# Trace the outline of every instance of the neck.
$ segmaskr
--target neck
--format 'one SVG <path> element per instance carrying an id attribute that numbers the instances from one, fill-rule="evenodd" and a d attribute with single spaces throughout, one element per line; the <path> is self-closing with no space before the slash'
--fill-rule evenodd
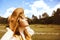
<path id="1" fill-rule="evenodd" d="M 19 27 L 19 32 L 21 33 L 22 32 L 23 33 L 25 29 L 24 27 Z"/>

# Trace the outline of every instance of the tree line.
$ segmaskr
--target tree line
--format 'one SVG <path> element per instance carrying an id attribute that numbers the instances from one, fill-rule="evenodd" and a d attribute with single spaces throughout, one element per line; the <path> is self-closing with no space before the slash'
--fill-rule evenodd
<path id="1" fill-rule="evenodd" d="M 58 8 L 55 12 L 55 9 L 50 17 L 46 12 L 42 14 L 42 18 L 40 14 L 38 19 L 37 16 L 33 15 L 32 14 L 32 18 L 29 18 L 27 17 L 28 20 L 27 20 L 29 24 L 60 24 L 60 8 Z M 0 24 L 8 24 L 8 20 L 7 19 L 9 18 L 4 18 L 0 16 Z"/>
<path id="2" fill-rule="evenodd" d="M 60 24 L 60 8 L 59 8 L 55 11 L 56 10 L 53 11 L 51 16 L 49 16 L 46 12 L 42 14 L 42 18 L 41 16 L 39 16 L 39 20 L 36 16 L 32 15 L 32 19 L 27 18 L 30 19 L 27 21 L 31 24 Z"/>

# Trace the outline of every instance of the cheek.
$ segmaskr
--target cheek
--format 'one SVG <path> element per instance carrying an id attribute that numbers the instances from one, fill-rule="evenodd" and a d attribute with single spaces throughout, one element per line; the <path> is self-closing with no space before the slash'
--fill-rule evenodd
<path id="1" fill-rule="evenodd" d="M 29 25 L 27 21 L 22 21 L 20 22 L 20 26 L 21 26 L 25 27 Z"/>

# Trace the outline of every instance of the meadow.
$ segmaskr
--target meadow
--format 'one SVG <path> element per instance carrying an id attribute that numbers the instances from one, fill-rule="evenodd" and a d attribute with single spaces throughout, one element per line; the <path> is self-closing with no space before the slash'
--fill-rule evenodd
<path id="1" fill-rule="evenodd" d="M 60 40 L 60 25 L 49 24 L 43 25 L 45 24 L 33 24 L 29 26 L 35 31 L 35 33 L 32 37 L 32 40 Z M 0 24 L 0 38 L 3 36 L 6 31 L 6 24 Z"/>

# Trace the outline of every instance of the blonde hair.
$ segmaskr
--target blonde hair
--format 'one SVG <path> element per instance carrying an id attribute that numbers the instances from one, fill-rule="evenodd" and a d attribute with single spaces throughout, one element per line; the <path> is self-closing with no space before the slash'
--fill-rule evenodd
<path id="1" fill-rule="evenodd" d="M 19 31 L 18 30 L 19 25 L 18 20 L 19 17 L 21 13 L 24 14 L 24 12 L 23 8 L 18 8 L 14 10 L 12 14 L 8 19 L 10 29 L 15 33 L 13 34 L 20 35 Z M 26 40 L 30 39 L 29 40 L 31 39 L 31 37 L 27 31 L 26 28 L 24 32 L 26 39 Z"/>
<path id="2" fill-rule="evenodd" d="M 12 31 L 16 30 L 16 29 L 18 25 L 17 22 L 18 24 L 18 18 L 22 12 L 23 15 L 24 13 L 24 12 L 23 8 L 18 8 L 14 10 L 11 16 L 9 16 L 8 20 L 9 24 L 9 28 L 10 27 Z"/>

